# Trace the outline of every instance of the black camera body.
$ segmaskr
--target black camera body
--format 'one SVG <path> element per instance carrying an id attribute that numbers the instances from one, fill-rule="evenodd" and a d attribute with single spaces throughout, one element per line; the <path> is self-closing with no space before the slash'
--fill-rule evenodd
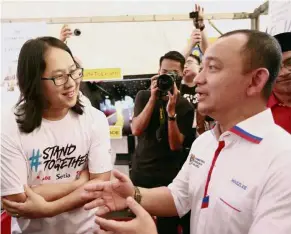
<path id="1" fill-rule="evenodd" d="M 75 37 L 76 36 L 80 36 L 81 34 L 81 30 L 79 29 L 75 29 L 74 32 Z"/>
<path id="2" fill-rule="evenodd" d="M 181 82 L 182 78 L 175 72 L 169 72 L 166 74 L 160 75 L 157 79 L 157 85 L 158 89 L 162 95 L 167 95 L 168 91 L 172 91 L 173 89 L 174 84 L 175 82 L 178 88 L 179 89 Z"/>

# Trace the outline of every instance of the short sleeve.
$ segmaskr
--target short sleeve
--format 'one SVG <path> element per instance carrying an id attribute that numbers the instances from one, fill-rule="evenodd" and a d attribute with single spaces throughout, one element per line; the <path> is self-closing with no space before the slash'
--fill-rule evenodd
<path id="1" fill-rule="evenodd" d="M 89 172 L 93 174 L 98 174 L 108 172 L 112 170 L 113 166 L 111 152 L 110 133 L 108 121 L 105 115 L 101 112 L 93 107 L 89 107 L 91 113 L 92 119 L 91 118 L 92 123 L 91 128 L 91 141 L 88 158 L 88 162 Z"/>
<path id="2" fill-rule="evenodd" d="M 174 202 L 179 216 L 182 217 L 186 214 L 191 210 L 191 206 L 189 190 L 189 156 L 182 168 L 176 177 L 173 181 L 168 187 L 169 188 L 174 199 Z"/>
<path id="3" fill-rule="evenodd" d="M 10 120 L 16 117 L 11 115 L 9 118 L 5 117 L 2 120 L 1 143 L 1 196 L 5 196 L 10 195 L 19 194 L 24 192 L 24 185 L 27 184 L 28 169 L 28 165 L 24 154 L 21 148 L 20 137 L 16 122 Z"/>
<path id="4" fill-rule="evenodd" d="M 136 117 L 142 112 L 148 101 L 150 96 L 149 91 L 142 90 L 138 92 L 135 99 L 134 108 L 134 117 Z"/>
<path id="5" fill-rule="evenodd" d="M 254 221 L 250 229 L 249 234 L 255 234 L 259 233 L 270 234 L 291 234 L 291 188 L 290 184 L 291 178 L 291 157 L 291 151 L 289 150 L 284 153 L 283 157 L 277 156 L 273 166 L 272 164 L 269 169 L 271 171 L 265 179 L 265 183 L 262 184 L 262 188 L 259 195 L 260 197 L 254 212 Z M 285 158 L 285 160 L 281 160 L 281 158 Z"/>

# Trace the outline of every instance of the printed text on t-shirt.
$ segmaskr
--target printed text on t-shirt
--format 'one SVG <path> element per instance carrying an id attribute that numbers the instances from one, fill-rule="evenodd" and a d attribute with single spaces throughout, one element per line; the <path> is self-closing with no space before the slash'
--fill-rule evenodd
<path id="1" fill-rule="evenodd" d="M 65 147 L 59 146 L 54 146 L 48 147 L 43 150 L 42 155 L 39 152 L 39 150 L 34 150 L 30 159 L 29 158 L 30 162 L 31 169 L 35 169 L 36 172 L 38 170 L 38 166 L 42 164 L 44 165 L 44 172 L 45 170 L 49 170 L 56 169 L 58 172 L 60 169 L 67 168 L 74 168 L 79 167 L 86 163 L 87 162 L 88 154 L 82 155 L 77 156 L 72 153 L 74 153 L 76 149 L 76 145 L 71 144 L 67 144 Z"/>

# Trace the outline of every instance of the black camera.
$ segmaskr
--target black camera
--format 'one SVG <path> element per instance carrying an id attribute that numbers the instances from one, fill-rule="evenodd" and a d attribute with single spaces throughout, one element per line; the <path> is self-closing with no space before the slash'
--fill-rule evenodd
<path id="1" fill-rule="evenodd" d="M 181 83 L 182 78 L 175 72 L 169 72 L 166 74 L 160 75 L 157 79 L 157 86 L 159 91 L 164 94 L 167 94 L 167 92 L 172 90 L 174 84 L 175 82 L 178 88 L 178 90 Z"/>
<path id="2" fill-rule="evenodd" d="M 74 32 L 75 37 L 76 36 L 80 36 L 81 34 L 81 30 L 79 29 L 75 29 Z"/>

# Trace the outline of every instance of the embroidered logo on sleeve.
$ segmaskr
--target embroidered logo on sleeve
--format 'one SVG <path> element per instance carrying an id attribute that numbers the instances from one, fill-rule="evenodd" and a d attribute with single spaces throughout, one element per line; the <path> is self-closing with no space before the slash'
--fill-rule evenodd
<path id="1" fill-rule="evenodd" d="M 189 164 L 195 166 L 196 168 L 200 168 L 205 162 L 204 160 L 198 158 L 193 154 L 190 155 Z"/>

